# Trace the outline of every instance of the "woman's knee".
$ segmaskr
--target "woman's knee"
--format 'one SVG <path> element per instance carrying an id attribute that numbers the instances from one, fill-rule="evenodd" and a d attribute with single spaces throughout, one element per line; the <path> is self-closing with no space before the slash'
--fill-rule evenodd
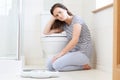
<path id="1" fill-rule="evenodd" d="M 54 71 L 54 69 L 52 65 L 52 60 L 49 59 L 47 62 L 46 67 L 48 70 L 53 71 Z"/>
<path id="2" fill-rule="evenodd" d="M 64 66 L 57 62 L 54 62 L 52 65 L 55 70 L 57 71 L 61 71 L 63 67 Z"/>

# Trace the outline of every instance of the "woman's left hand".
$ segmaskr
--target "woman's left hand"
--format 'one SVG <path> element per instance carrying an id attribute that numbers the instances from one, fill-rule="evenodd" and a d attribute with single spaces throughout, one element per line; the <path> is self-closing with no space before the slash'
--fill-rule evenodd
<path id="1" fill-rule="evenodd" d="M 54 56 L 52 60 L 52 62 L 56 61 L 57 59 L 61 57 L 61 55 L 57 54 L 59 55 Z"/>

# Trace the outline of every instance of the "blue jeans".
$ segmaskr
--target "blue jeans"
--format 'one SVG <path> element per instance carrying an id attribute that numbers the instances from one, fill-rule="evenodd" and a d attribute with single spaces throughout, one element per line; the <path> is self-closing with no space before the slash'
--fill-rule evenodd
<path id="1" fill-rule="evenodd" d="M 75 51 L 77 52 L 70 52 L 59 58 L 54 62 L 52 64 L 52 58 L 48 59 L 47 64 L 47 66 L 48 70 L 53 71 L 65 71 L 80 70 L 84 68 L 82 66 L 86 64 L 89 64 L 89 60 L 87 56 L 79 51 Z"/>

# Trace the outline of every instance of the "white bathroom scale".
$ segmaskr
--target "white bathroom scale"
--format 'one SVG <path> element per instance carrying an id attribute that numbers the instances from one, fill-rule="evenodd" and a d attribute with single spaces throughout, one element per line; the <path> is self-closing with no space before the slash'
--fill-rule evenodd
<path id="1" fill-rule="evenodd" d="M 45 70 L 33 70 L 29 71 L 22 71 L 21 73 L 21 77 L 26 78 L 37 78 L 41 79 L 50 78 L 55 78 L 59 77 L 59 72 L 57 71 L 54 72 Z"/>

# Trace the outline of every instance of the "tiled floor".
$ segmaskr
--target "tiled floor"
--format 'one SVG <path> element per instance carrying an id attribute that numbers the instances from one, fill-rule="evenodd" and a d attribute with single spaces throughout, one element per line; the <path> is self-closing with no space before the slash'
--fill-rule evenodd
<path id="1" fill-rule="evenodd" d="M 21 67 L 21 62 L 17 61 L 1 61 L 0 59 L 0 80 L 112 80 L 112 75 L 113 74 L 102 71 L 93 69 L 91 70 L 78 71 L 66 72 L 60 72 L 60 74 L 58 78 L 41 79 L 26 78 L 22 78 L 20 75 Z"/>

